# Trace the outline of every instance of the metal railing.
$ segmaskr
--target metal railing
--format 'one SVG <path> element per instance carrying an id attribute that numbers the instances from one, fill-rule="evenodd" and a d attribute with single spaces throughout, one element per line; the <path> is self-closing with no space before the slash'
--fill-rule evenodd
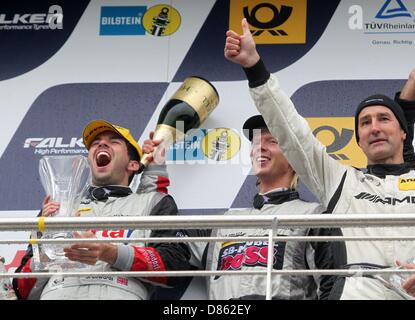
<path id="1" fill-rule="evenodd" d="M 201 242 L 240 240 L 268 240 L 268 252 L 272 252 L 275 241 L 400 241 L 415 240 L 415 236 L 284 236 L 275 236 L 277 228 L 290 228 L 294 227 L 315 228 L 339 228 L 390 227 L 402 227 L 415 226 L 415 214 L 329 214 L 295 215 L 228 215 L 220 216 L 216 215 L 200 216 L 156 216 L 134 217 L 83 217 L 13 218 L 0 218 L 0 231 L 33 231 L 82 230 L 116 228 L 143 229 L 205 229 L 226 228 L 230 229 L 253 228 L 261 228 L 270 230 L 268 236 L 248 237 L 194 237 L 172 238 L 158 238 L 76 239 L 38 239 L 37 243 L 53 243 L 100 242 L 122 243 L 131 242 L 190 242 L 194 241 Z M 363 276 L 385 274 L 415 274 L 415 270 L 397 269 L 356 270 L 350 269 L 320 270 L 273 270 L 273 255 L 268 255 L 267 267 L 266 271 L 209 271 L 205 270 L 149 272 L 144 271 L 84 272 L 59 272 L 47 273 L 41 272 L 12 274 L 14 278 L 37 277 L 42 278 L 54 276 L 105 276 L 166 277 L 233 275 L 265 275 L 267 280 L 266 285 L 266 299 L 271 299 L 272 295 L 271 285 L 272 275 L 333 275 L 350 276 L 358 273 Z M 17 239 L 18 240 L 0 240 L 0 244 L 21 244 L 26 243 L 30 241 Z M 10 277 L 10 273 L 0 273 L 0 277 Z"/>

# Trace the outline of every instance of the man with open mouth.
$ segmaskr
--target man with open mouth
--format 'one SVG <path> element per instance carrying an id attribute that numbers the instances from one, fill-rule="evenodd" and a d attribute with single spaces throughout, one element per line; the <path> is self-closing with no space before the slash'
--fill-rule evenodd
<path id="1" fill-rule="evenodd" d="M 139 162 L 144 153 L 128 129 L 110 123 L 104 120 L 94 120 L 86 125 L 83 132 L 83 140 L 87 151 L 92 174 L 92 184 L 87 195 L 82 201 L 78 213 L 83 216 L 136 216 L 159 215 L 177 215 L 177 207 L 172 197 L 167 194 L 168 178 L 165 165 L 151 165 L 143 172 L 139 187 L 135 193 L 128 187 L 140 166 Z M 88 271 L 144 271 L 189 270 L 189 252 L 187 246 L 180 243 L 135 243 L 115 244 L 106 242 L 72 244 L 64 248 L 65 255 L 68 259 L 90 265 Z M 102 277 L 94 276 L 70 277 L 54 277 L 43 279 L 14 279 L 13 284 L 20 299 L 148 299 L 155 285 L 174 286 L 180 279 L 173 277 L 136 278 L 117 276 Z M 169 230 L 92 230 L 76 235 L 80 237 L 115 238 L 173 237 L 182 235 L 179 231 Z M 59 203 L 49 201 L 50 197 L 46 196 L 41 216 L 52 216 L 59 210 Z M 31 272 L 31 246 L 17 271 Z"/>

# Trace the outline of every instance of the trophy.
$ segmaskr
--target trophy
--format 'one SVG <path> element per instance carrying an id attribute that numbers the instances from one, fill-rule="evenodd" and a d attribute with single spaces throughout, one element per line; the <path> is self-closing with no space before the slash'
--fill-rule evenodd
<path id="1" fill-rule="evenodd" d="M 164 106 L 160 114 L 153 139 L 159 140 L 163 140 L 163 148 L 168 146 L 183 138 L 188 131 L 199 127 L 219 103 L 219 96 L 217 91 L 210 82 L 200 77 L 192 76 L 186 79 L 170 99 Z M 142 158 L 139 172 L 140 174 L 149 163 L 145 154 Z M 152 154 L 157 154 L 159 147 L 157 147 Z"/>
<path id="2" fill-rule="evenodd" d="M 74 216 L 80 204 L 81 199 L 87 189 L 90 179 L 91 173 L 87 158 L 79 154 L 74 156 L 45 156 L 40 159 L 39 166 L 40 179 L 46 193 L 51 196 L 51 201 L 60 202 L 60 207 L 55 216 L 62 217 L 67 217 Z M 78 262 L 71 261 L 65 257 L 63 249 L 68 244 L 35 244 L 33 247 L 34 260 L 36 269 L 45 270 L 56 268 L 77 268 L 85 266 Z M 74 237 L 72 232 L 63 231 L 59 232 L 44 232 L 41 239 L 61 239 Z"/>
<path id="3" fill-rule="evenodd" d="M 406 300 L 414 300 L 415 298 L 409 294 L 404 290 L 402 286 L 405 281 L 409 278 L 409 275 L 398 273 L 400 274 L 390 274 L 376 275 L 375 278 L 382 282 L 386 287 L 390 289 L 396 293 L 401 297 Z M 415 262 L 415 257 L 411 258 L 406 261 L 408 263 L 414 264 Z M 389 269 L 396 269 L 401 270 L 406 269 L 402 266 L 397 266 L 399 267 L 386 268 Z"/>

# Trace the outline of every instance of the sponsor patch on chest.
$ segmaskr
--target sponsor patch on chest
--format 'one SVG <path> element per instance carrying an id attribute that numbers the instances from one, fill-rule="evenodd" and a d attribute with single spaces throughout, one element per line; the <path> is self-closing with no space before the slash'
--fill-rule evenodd
<path id="1" fill-rule="evenodd" d="M 398 186 L 400 191 L 408 191 L 415 190 L 415 178 L 399 178 Z"/>

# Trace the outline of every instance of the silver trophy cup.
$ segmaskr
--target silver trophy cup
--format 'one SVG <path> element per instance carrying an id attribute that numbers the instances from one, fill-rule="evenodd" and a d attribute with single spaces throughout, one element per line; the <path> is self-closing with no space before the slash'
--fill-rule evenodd
<path id="1" fill-rule="evenodd" d="M 87 189 L 90 181 L 91 173 L 87 158 L 79 154 L 74 156 L 45 156 L 40 159 L 39 166 L 40 179 L 46 194 L 51 196 L 50 201 L 59 202 L 60 206 L 59 211 L 53 216 L 64 217 L 68 217 L 75 216 L 80 204 L 81 200 Z M 35 267 L 38 270 L 47 270 L 59 268 L 65 268 L 69 269 L 83 267 L 81 263 L 71 261 L 65 257 L 63 248 L 69 244 L 40 244 L 33 247 Z M 44 232 L 41 239 L 58 239 L 73 238 L 73 232 L 64 231 L 60 232 Z"/>

